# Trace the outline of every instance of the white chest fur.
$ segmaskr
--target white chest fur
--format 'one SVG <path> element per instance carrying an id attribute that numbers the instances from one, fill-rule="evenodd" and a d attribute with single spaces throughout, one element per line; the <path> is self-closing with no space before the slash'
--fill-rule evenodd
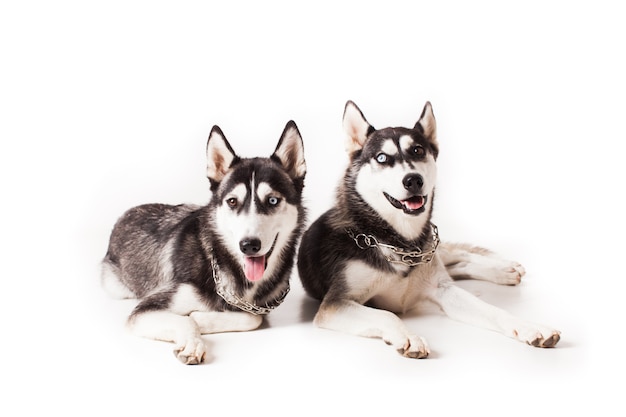
<path id="1" fill-rule="evenodd" d="M 449 279 L 442 264 L 437 256 L 429 263 L 410 268 L 406 267 L 397 268 L 398 273 L 391 273 L 378 270 L 361 261 L 352 261 L 348 263 L 345 273 L 350 298 L 360 303 L 368 303 L 375 307 L 398 313 L 404 313 L 415 307 L 418 302 L 429 297 L 436 288 L 441 279 Z M 403 273 L 408 270 L 408 274 Z"/>

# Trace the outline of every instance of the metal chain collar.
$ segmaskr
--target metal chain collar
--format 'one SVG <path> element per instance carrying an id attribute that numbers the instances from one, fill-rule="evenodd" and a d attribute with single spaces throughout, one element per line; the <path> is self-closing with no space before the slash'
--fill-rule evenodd
<path id="1" fill-rule="evenodd" d="M 420 248 L 410 251 L 391 245 L 379 242 L 375 236 L 371 235 L 367 235 L 362 233 L 356 234 L 351 229 L 346 229 L 348 236 L 354 240 L 357 246 L 361 249 L 378 248 L 389 263 L 402 264 L 409 267 L 413 267 L 422 264 L 430 263 L 433 258 L 440 241 L 438 234 L 438 227 L 430 222 L 432 233 L 432 244 L 430 250 L 423 252 Z M 382 253 L 382 248 L 388 249 L 400 258 L 396 258 Z"/>
<path id="2" fill-rule="evenodd" d="M 218 265 L 214 257 L 211 255 L 211 260 L 213 277 L 217 294 L 227 303 L 232 306 L 236 307 L 245 312 L 255 315 L 266 315 L 268 314 L 282 303 L 290 290 L 290 286 L 288 280 L 286 289 L 271 304 L 267 304 L 264 306 L 259 306 L 254 303 L 249 302 L 243 299 L 230 290 L 225 288 L 225 284 L 222 280 Z"/>

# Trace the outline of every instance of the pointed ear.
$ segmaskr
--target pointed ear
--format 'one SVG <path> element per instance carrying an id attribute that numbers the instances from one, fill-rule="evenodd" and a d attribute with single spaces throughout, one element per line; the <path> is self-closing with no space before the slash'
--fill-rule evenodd
<path id="1" fill-rule="evenodd" d="M 294 121 L 290 120 L 286 125 L 271 159 L 277 160 L 285 169 L 292 179 L 303 179 L 306 173 L 306 165 L 304 155 L 304 151 L 303 142 L 299 131 Z"/>
<path id="2" fill-rule="evenodd" d="M 437 140 L 436 123 L 431 103 L 427 101 L 420 117 L 414 128 L 420 130 L 424 135 L 428 139 L 435 145 L 438 144 Z"/>
<path id="3" fill-rule="evenodd" d="M 348 101 L 346 104 L 343 117 L 343 127 L 348 137 L 347 138 L 345 144 L 346 151 L 350 154 L 363 148 L 363 146 L 368 136 L 368 134 L 375 130 L 367 121 L 360 110 L 353 101 Z"/>
<path id="4" fill-rule="evenodd" d="M 220 128 L 216 125 L 212 129 L 207 142 L 207 147 L 206 151 L 207 155 L 207 176 L 212 183 L 213 184 L 219 183 L 224 177 L 233 163 L 239 159 L 226 139 Z"/>

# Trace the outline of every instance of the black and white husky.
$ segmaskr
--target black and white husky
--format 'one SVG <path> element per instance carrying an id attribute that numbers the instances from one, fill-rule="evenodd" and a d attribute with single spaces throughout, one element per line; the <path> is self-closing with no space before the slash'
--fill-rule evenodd
<path id="1" fill-rule="evenodd" d="M 237 156 L 219 128 L 214 125 L 207 142 L 207 172 L 213 197 L 207 206 L 150 204 L 129 209 L 117 222 L 112 232 L 107 253 L 103 261 L 102 284 L 109 293 L 120 298 L 139 298 L 138 303 L 130 315 L 128 324 L 133 333 L 144 337 L 174 342 L 176 355 L 184 364 L 199 364 L 205 359 L 206 347 L 200 335 L 220 332 L 253 330 L 262 323 L 262 317 L 281 303 L 289 290 L 289 280 L 295 257 L 295 253 L 305 220 L 305 211 L 301 203 L 306 169 L 302 139 L 295 123 L 291 120 L 285 127 L 274 153 L 268 158 L 241 158 Z"/>
<path id="2" fill-rule="evenodd" d="M 467 277 L 511 285 L 518 284 L 525 270 L 517 263 L 503 259 L 484 249 L 463 245 L 440 244 L 436 226 L 431 223 L 437 170 L 436 163 L 439 150 L 436 134 L 436 123 L 430 103 L 426 103 L 420 118 L 413 128 L 396 127 L 377 130 L 370 125 L 356 105 L 350 101 L 345 106 L 343 125 L 347 135 L 346 148 L 350 157 L 350 163 L 337 190 L 336 204 L 312 224 L 302 237 L 298 258 L 299 275 L 307 294 L 322 301 L 313 322 L 318 326 L 361 336 L 381 338 L 404 356 L 424 359 L 430 352 L 427 342 L 407 328 L 396 314 L 411 310 L 420 301 L 429 300 L 437 304 L 451 318 L 493 330 L 534 346 L 553 347 L 559 342 L 560 332 L 552 328 L 528 322 L 484 302 L 453 284 L 453 277 Z"/>

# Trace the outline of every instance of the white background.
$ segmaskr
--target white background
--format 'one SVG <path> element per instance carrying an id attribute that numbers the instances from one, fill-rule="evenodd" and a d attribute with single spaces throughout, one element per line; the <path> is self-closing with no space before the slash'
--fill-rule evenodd
<path id="1" fill-rule="evenodd" d="M 217 412 L 239 415 L 339 414 L 450 415 L 454 412 L 515 415 L 587 413 L 617 415 L 624 412 L 620 386 L 623 373 L 623 254 L 623 154 L 625 101 L 624 12 L 617 2 L 528 1 L 524 2 L 396 2 L 378 2 L 138 2 L 4 2 L 0 7 L 0 172 L 2 180 L 2 277 L 0 379 L 3 383 L 2 416 L 81 412 L 85 415 L 211 415 Z M 308 172 L 305 191 L 311 221 L 328 207 L 346 162 L 340 118 L 347 99 L 355 100 L 374 127 L 414 125 L 426 100 L 431 100 L 438 121 L 441 150 L 435 220 L 443 238 L 486 246 L 523 263 L 529 273 L 518 288 L 462 282 L 471 292 L 516 314 L 560 329 L 563 337 L 557 349 L 538 350 L 485 330 L 450 321 L 435 311 L 404 318 L 410 327 L 429 340 L 433 353 L 429 360 L 405 360 L 379 340 L 358 338 L 314 328 L 311 321 L 316 306 L 303 292 L 295 273 L 290 296 L 260 331 L 206 336 L 212 354 L 207 365 L 186 368 L 173 357 L 171 344 L 140 339 L 126 333 L 123 323 L 134 303 L 108 299 L 99 288 L 99 262 L 105 252 L 110 228 L 124 210 L 140 203 L 207 203 L 210 194 L 204 172 L 206 139 L 213 124 L 218 124 L 240 156 L 270 155 L 287 120 L 295 120 L 304 138 Z"/>

